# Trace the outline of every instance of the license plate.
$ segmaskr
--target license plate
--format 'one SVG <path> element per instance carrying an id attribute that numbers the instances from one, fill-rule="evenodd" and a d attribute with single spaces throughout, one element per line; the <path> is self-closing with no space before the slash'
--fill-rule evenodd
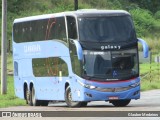
<path id="1" fill-rule="evenodd" d="M 111 96 L 110 95 L 109 100 L 117 100 L 120 99 L 116 96 Z"/>

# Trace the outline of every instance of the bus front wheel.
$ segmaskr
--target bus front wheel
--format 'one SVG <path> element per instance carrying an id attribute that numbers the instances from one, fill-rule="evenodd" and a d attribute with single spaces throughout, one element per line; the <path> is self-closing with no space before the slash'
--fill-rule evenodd
<path id="1" fill-rule="evenodd" d="M 81 105 L 81 107 L 86 107 L 88 103 L 89 102 L 82 102 Z"/>
<path id="2" fill-rule="evenodd" d="M 81 103 L 83 102 L 72 101 L 72 95 L 70 87 L 68 86 L 66 89 L 65 95 L 65 99 L 66 103 L 69 107 L 81 107 Z"/>
<path id="3" fill-rule="evenodd" d="M 127 99 L 129 100 L 115 100 L 109 101 L 116 107 L 122 107 L 126 106 L 130 103 L 131 99 Z"/>

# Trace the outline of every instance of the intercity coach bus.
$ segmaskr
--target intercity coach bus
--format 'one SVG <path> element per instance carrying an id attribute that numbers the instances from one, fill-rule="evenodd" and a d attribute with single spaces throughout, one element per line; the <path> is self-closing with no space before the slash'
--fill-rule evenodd
<path id="1" fill-rule="evenodd" d="M 145 41 L 136 37 L 136 34 L 131 16 L 128 12 L 121 10 L 101 10 L 91 9 L 89 10 L 81 10 L 43 15 L 15 19 L 13 26 L 13 30 L 12 34 L 13 42 L 13 52 L 14 74 L 14 83 L 16 96 L 26 100 L 27 104 L 34 106 L 42 105 L 47 106 L 50 101 L 65 101 L 69 107 L 78 107 L 87 106 L 87 103 L 93 101 L 107 101 L 111 103 L 115 106 L 127 106 L 132 99 L 140 99 L 140 83 L 139 70 L 138 47 L 138 41 L 143 45 L 144 58 L 148 56 L 148 47 Z"/>

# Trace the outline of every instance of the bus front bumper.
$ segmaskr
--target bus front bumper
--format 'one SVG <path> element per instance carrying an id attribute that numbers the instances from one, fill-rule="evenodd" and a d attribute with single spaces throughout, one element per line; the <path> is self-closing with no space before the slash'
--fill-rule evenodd
<path id="1" fill-rule="evenodd" d="M 119 100 L 135 99 L 139 99 L 140 97 L 140 77 L 132 79 L 125 81 L 118 82 L 114 82 L 108 83 L 110 82 L 103 83 L 94 81 L 81 80 L 77 80 L 79 86 L 75 87 L 75 91 L 73 95 L 73 101 L 102 101 Z"/>
<path id="2" fill-rule="evenodd" d="M 140 97 L 140 86 L 139 86 L 126 90 L 118 92 L 114 91 L 114 88 L 112 92 L 104 92 L 96 90 L 95 90 L 84 88 L 84 97 L 83 101 L 103 101 L 118 100 L 133 99 L 139 99 Z"/>

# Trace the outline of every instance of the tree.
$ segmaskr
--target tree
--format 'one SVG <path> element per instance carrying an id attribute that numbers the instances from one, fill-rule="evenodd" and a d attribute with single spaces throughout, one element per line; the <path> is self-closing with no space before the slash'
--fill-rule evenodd
<path id="1" fill-rule="evenodd" d="M 160 10 L 160 1 L 158 0 L 127 0 L 133 3 L 137 3 L 138 4 L 140 8 L 147 9 L 151 11 L 153 13 L 158 12 L 156 11 Z"/>

